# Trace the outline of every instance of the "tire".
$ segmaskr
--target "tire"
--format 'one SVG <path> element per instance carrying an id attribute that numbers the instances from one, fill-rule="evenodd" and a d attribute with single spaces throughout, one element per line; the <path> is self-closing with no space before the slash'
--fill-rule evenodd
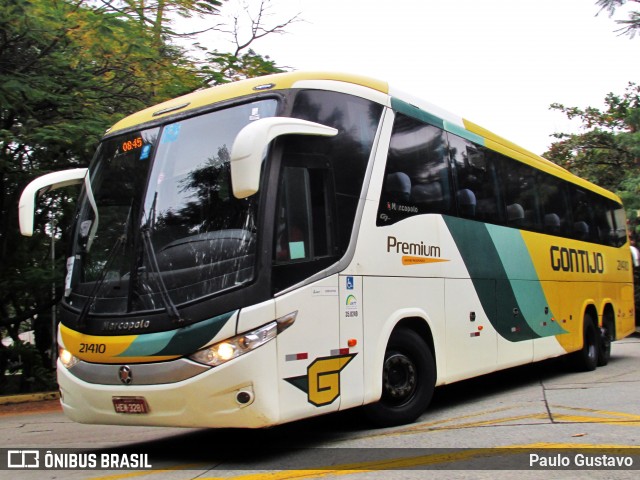
<path id="1" fill-rule="evenodd" d="M 597 366 L 606 366 L 609 362 L 611 355 L 611 344 L 614 338 L 614 328 L 612 320 L 606 316 L 603 320 L 603 326 L 600 330 Z"/>
<path id="2" fill-rule="evenodd" d="M 378 427 L 387 427 L 405 424 L 413 422 L 423 413 L 430 402 L 435 388 L 436 374 L 435 362 L 429 347 L 416 332 L 406 329 L 400 329 L 392 333 L 385 354 L 382 376 L 382 395 L 378 402 L 364 407 L 363 411 L 369 422 Z"/>
<path id="3" fill-rule="evenodd" d="M 573 354 L 573 364 L 577 371 L 591 371 L 595 370 L 598 364 L 599 352 L 600 336 L 590 315 L 587 313 L 584 318 L 583 339 L 583 347 L 578 351 Z"/>

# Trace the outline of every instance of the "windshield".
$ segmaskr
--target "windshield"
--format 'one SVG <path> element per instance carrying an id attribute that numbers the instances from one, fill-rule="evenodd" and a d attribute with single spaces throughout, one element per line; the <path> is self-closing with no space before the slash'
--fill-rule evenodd
<path id="1" fill-rule="evenodd" d="M 100 146 L 90 170 L 92 192 L 83 193 L 76 230 L 73 254 L 68 263 L 67 302 L 74 307 L 100 314 L 150 311 L 160 309 L 175 310 L 174 306 L 250 282 L 255 276 L 255 262 L 257 195 L 240 200 L 233 196 L 230 181 L 229 152 L 237 133 L 252 120 L 276 115 L 277 100 L 269 99 L 232 107 L 157 127 L 106 139 Z"/>

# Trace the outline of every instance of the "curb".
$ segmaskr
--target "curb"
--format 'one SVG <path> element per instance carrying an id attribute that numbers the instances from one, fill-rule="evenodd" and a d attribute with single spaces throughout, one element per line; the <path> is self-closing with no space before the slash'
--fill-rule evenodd
<path id="1" fill-rule="evenodd" d="M 59 392 L 44 392 L 42 393 L 0 396 L 0 405 L 5 405 L 39 401 L 52 400 L 56 400 L 60 398 Z"/>

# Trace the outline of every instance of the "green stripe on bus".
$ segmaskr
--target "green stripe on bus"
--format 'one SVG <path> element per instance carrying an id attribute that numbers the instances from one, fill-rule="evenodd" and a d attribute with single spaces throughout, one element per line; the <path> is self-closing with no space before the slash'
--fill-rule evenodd
<path id="1" fill-rule="evenodd" d="M 170 331 L 138 335 L 125 351 L 118 355 L 118 357 L 141 357 L 158 355 L 156 354 L 165 348 L 175 334 L 175 331 Z"/>
<path id="2" fill-rule="evenodd" d="M 391 103 L 392 109 L 398 112 L 406 115 L 444 130 L 444 120 L 417 107 L 394 97 L 391 97 Z"/>
<path id="3" fill-rule="evenodd" d="M 481 136 L 469 131 L 463 127 L 454 123 L 445 121 L 444 124 L 444 128 L 446 131 L 482 146 L 485 146 L 485 139 Z"/>
<path id="4" fill-rule="evenodd" d="M 131 357 L 185 355 L 193 353 L 213 339 L 226 323 L 237 311 L 233 311 L 169 332 L 162 332 L 139 335 L 124 352 L 119 355 L 119 357 Z"/>
<path id="5" fill-rule="evenodd" d="M 543 325 L 545 321 L 554 317 L 541 285 L 527 247 L 519 230 L 492 225 L 485 225 L 496 248 L 517 303 L 520 313 L 537 335 L 542 336 L 558 335 L 566 332 L 558 323 L 548 321 Z"/>
<path id="6" fill-rule="evenodd" d="M 445 216 L 444 220 L 461 254 L 485 313 L 496 331 L 505 339 L 515 342 L 559 334 L 565 332 L 555 322 L 543 327 L 540 319 L 553 317 L 551 313 L 545 318 L 545 308 L 549 305 L 542 290 L 522 236 L 518 230 L 453 217 Z"/>

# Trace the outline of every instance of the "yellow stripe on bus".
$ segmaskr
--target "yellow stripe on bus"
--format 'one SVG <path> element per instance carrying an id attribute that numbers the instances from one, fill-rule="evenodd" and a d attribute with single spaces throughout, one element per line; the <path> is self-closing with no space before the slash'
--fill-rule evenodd
<path id="1" fill-rule="evenodd" d="M 113 364 L 126 362 L 129 363 L 141 363 L 151 361 L 163 361 L 178 358 L 177 355 L 146 357 L 148 356 L 136 357 L 120 357 L 138 337 L 138 335 L 122 335 L 98 336 L 85 334 L 72 330 L 61 323 L 60 332 L 64 348 L 78 358 L 85 361 L 95 363 L 108 363 Z"/>

